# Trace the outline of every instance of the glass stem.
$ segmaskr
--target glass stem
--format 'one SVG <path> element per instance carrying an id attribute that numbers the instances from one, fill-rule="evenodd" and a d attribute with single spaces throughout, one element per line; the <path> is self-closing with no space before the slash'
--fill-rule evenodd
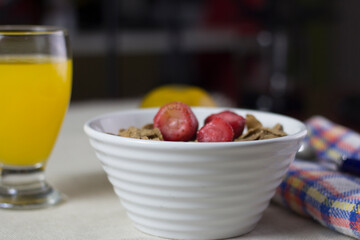
<path id="1" fill-rule="evenodd" d="M 43 192 L 48 187 L 45 181 L 44 171 L 42 166 L 38 166 L 27 168 L 9 167 L 5 166 L 1 168 L 0 175 L 0 186 L 1 186 L 0 190 L 1 194 L 7 194 L 11 195 L 16 194 L 32 194 L 35 192 Z"/>
<path id="2" fill-rule="evenodd" d="M 46 206 L 51 206 L 56 204 L 61 201 L 62 198 L 60 193 L 55 190 L 46 182 L 44 172 L 44 165 L 37 165 L 30 167 L 1 166 L 0 171 L 0 208 L 12 208 L 25 209 L 40 208 Z"/>

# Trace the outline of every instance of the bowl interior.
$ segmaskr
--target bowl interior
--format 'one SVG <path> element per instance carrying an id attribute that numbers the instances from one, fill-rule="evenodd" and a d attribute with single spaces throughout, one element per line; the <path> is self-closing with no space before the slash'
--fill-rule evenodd
<path id="1" fill-rule="evenodd" d="M 149 108 L 147 109 L 138 109 L 116 112 L 100 116 L 87 122 L 86 125 L 92 129 L 104 133 L 117 134 L 118 130 L 122 128 L 127 128 L 131 126 L 139 127 L 139 128 L 146 124 L 152 123 L 155 115 L 159 108 Z M 192 109 L 196 116 L 199 122 L 199 128 L 203 126 L 205 118 L 211 114 L 220 112 L 224 110 L 231 110 L 244 117 L 248 114 L 253 114 L 263 125 L 263 126 L 271 128 L 278 123 L 282 124 L 285 132 L 289 135 L 298 134 L 306 130 L 305 125 L 299 121 L 290 117 L 272 113 L 245 109 L 225 108 L 215 108 L 193 107 Z"/>

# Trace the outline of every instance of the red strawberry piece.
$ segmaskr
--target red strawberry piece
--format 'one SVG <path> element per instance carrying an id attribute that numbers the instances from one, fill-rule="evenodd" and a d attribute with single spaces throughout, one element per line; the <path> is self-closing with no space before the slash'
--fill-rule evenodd
<path id="1" fill-rule="evenodd" d="M 244 129 L 246 119 L 241 116 L 231 111 L 227 110 L 216 114 L 213 114 L 209 116 L 205 119 L 205 124 L 209 122 L 215 118 L 218 117 L 222 118 L 229 123 L 232 127 L 234 131 L 234 138 L 235 138 L 239 137 L 242 133 Z"/>
<path id="2" fill-rule="evenodd" d="M 234 137 L 234 133 L 233 129 L 229 123 L 222 118 L 218 117 L 212 120 L 203 126 L 197 133 L 197 138 L 198 142 L 227 142 L 232 141 Z"/>
<path id="3" fill-rule="evenodd" d="M 157 113 L 154 118 L 154 127 L 159 128 L 163 136 L 164 140 L 169 141 L 188 141 L 194 139 L 198 128 L 198 121 L 196 117 L 189 106 L 181 102 L 171 102 L 161 107 Z"/>

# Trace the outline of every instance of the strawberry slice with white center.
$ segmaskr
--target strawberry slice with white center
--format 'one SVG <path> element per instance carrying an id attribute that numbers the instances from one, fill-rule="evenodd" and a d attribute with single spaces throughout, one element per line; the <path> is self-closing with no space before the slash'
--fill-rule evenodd
<path id="1" fill-rule="evenodd" d="M 205 124 L 206 124 L 211 121 L 215 118 L 219 117 L 222 118 L 230 124 L 233 129 L 234 133 L 234 138 L 235 138 L 239 137 L 242 133 L 244 129 L 246 120 L 241 116 L 231 111 L 227 110 L 222 112 L 214 114 L 213 114 L 209 116 L 205 119 Z"/>
<path id="2" fill-rule="evenodd" d="M 190 107 L 182 102 L 171 102 L 161 107 L 157 113 L 154 118 L 154 127 L 159 129 L 163 136 L 164 140 L 169 141 L 189 141 L 194 139 L 198 128 L 198 121 L 195 116 Z"/>
<path id="3" fill-rule="evenodd" d="M 233 129 L 229 123 L 222 118 L 218 117 L 213 119 L 202 127 L 197 133 L 197 138 L 198 142 L 228 142 L 232 141 L 234 137 L 234 133 Z"/>

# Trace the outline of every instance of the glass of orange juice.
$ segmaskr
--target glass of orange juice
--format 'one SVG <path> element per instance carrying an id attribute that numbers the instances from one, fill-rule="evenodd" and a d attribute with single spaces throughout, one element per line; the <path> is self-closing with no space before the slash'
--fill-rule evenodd
<path id="1" fill-rule="evenodd" d="M 14 26 L 0 26 L 0 162 L 0 208 L 17 209 L 24 209 L 41 208 L 55 205 L 63 201 L 63 195 L 46 182 L 44 172 L 46 164 L 55 142 L 70 100 L 72 81 L 72 61 L 67 30 L 51 26 L 26 26 L 16 25 Z"/>

